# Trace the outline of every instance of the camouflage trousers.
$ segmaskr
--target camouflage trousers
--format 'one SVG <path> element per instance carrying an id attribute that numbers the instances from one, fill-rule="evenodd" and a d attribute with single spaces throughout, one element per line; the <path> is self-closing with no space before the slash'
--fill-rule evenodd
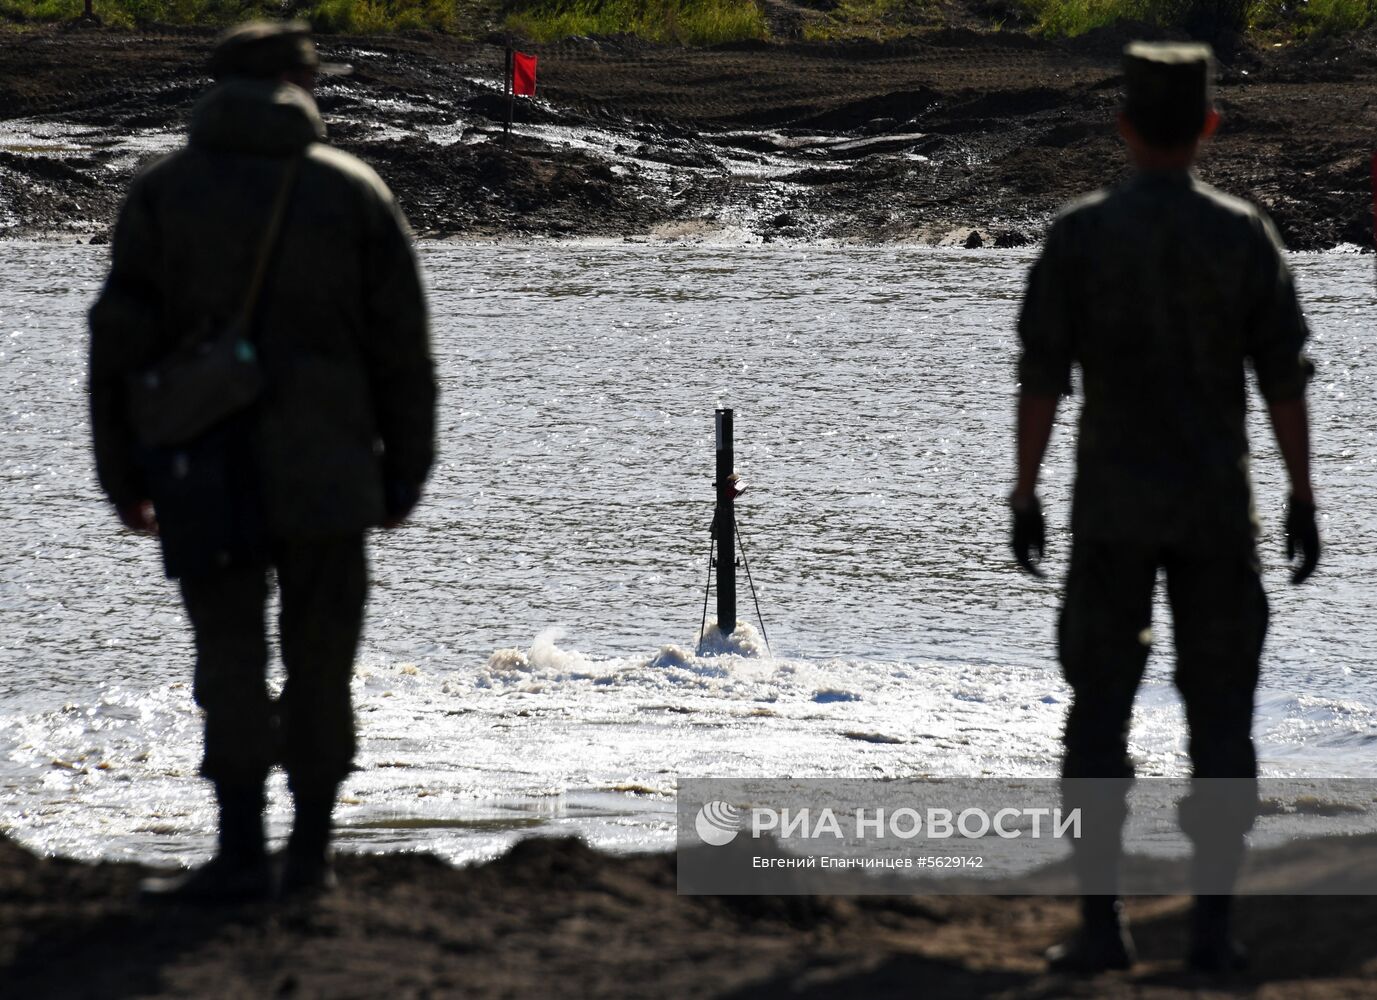
<path id="1" fill-rule="evenodd" d="M 1227 785 L 1236 801 L 1222 801 L 1216 791 L 1202 789 L 1180 803 L 1181 826 L 1195 840 L 1198 859 L 1216 855 L 1221 881 L 1218 891 L 1228 892 L 1245 833 L 1256 814 L 1256 759 L 1251 733 L 1260 659 L 1268 621 L 1268 609 L 1253 541 L 1245 537 L 1203 546 L 1158 546 L 1078 539 L 1074 544 L 1058 632 L 1060 663 L 1074 697 L 1065 724 L 1063 778 L 1119 779 L 1098 783 L 1068 782 L 1064 789 L 1096 787 L 1096 796 L 1067 806 L 1083 805 L 1094 826 L 1112 836 L 1076 845 L 1083 864 L 1097 853 L 1105 865 L 1113 862 L 1125 809 L 1123 798 L 1134 774 L 1127 743 L 1132 710 L 1150 649 L 1152 597 L 1159 569 L 1164 570 L 1173 622 L 1176 657 L 1174 681 L 1184 701 L 1193 777 L 1251 779 Z"/>
<path id="2" fill-rule="evenodd" d="M 202 775 L 223 786 L 261 785 L 274 764 L 283 764 L 293 793 L 330 794 L 352 767 L 355 739 L 350 686 L 354 659 L 361 632 L 367 589 L 367 565 L 362 535 L 339 538 L 274 542 L 271 562 L 244 565 L 183 577 L 180 581 L 184 603 L 196 635 L 195 700 L 206 714 Z M 271 699 L 267 683 L 268 647 L 265 612 L 274 570 L 280 595 L 279 633 L 286 678 L 280 699 Z"/>

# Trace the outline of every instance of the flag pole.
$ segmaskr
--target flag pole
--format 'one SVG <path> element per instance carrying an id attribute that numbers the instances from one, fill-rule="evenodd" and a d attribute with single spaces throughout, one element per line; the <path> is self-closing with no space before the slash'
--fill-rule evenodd
<path id="1" fill-rule="evenodd" d="M 507 112 L 504 130 L 504 134 L 510 134 L 513 117 L 514 95 L 514 61 L 513 50 L 509 45 L 506 50 L 506 69 L 505 76 L 507 99 Z"/>

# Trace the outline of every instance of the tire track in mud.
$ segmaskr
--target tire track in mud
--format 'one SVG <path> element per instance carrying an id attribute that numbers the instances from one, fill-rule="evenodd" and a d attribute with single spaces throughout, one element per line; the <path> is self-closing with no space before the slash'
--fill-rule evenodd
<path id="1" fill-rule="evenodd" d="M 657 232 L 667 225 L 733 226 L 757 238 L 885 240 L 1011 245 L 1034 239 L 1060 203 L 1121 176 L 1125 163 L 1112 127 L 1118 99 L 1118 52 L 1127 34 L 1101 31 L 1071 44 L 957 28 L 898 43 L 742 44 L 690 51 L 623 40 L 575 40 L 539 48 L 541 100 L 519 103 L 515 136 L 499 135 L 507 103 L 498 90 L 502 49 L 439 38 L 323 38 L 323 55 L 355 64 L 355 76 L 323 86 L 319 102 L 338 144 L 369 159 L 395 188 L 418 232 L 428 236 L 616 236 Z M 0 234 L 65 234 L 102 240 L 126 183 L 138 164 L 173 144 L 206 80 L 202 69 L 211 31 L 135 35 L 107 30 L 44 30 L 16 37 L 0 67 Z M 1242 49 L 1223 58 L 1219 99 L 1225 123 L 1201 164 L 1204 178 L 1264 205 L 1295 249 L 1324 249 L 1345 242 L 1372 245 L 1366 154 L 1377 121 L 1377 35 L 1281 51 Z"/>

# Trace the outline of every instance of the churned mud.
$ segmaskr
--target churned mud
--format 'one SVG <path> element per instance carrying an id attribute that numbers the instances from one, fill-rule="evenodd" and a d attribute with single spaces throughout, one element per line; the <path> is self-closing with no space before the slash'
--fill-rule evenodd
<path id="1" fill-rule="evenodd" d="M 1252 946 L 1251 971 L 1222 980 L 1188 973 L 1183 967 L 1189 903 L 1178 897 L 1131 900 L 1128 907 L 1141 960 L 1133 971 L 1080 979 L 1046 974 L 1040 953 L 1074 926 L 1075 901 L 1034 897 L 697 897 L 676 895 L 673 855 L 616 856 L 597 852 L 576 840 L 528 839 L 489 864 L 455 869 L 427 855 L 347 856 L 340 861 L 341 889 L 319 900 L 208 909 L 142 907 L 133 901 L 137 880 L 149 873 L 137 865 L 41 859 L 0 838 L 0 995 L 27 998 L 210 997 L 409 998 L 431 997 L 768 998 L 1084 998 L 1174 1000 L 1187 997 L 1331 1000 L 1377 996 L 1377 901 L 1370 897 L 1249 897 L 1238 902 L 1240 936 Z M 1287 872 L 1334 872 L 1334 843 L 1314 842 L 1283 848 Z"/>
<path id="2" fill-rule="evenodd" d="M 755 43 L 701 50 L 655 47 L 631 41 L 581 39 L 538 48 L 540 97 L 516 102 L 514 131 L 503 135 L 502 48 L 433 37 L 328 38 L 325 57 L 354 64 L 354 75 L 325 82 L 318 96 L 334 142 L 370 161 L 397 192 L 418 234 L 427 237 L 693 237 L 730 233 L 750 239 L 834 239 L 1009 246 L 1036 240 L 1057 205 L 1122 175 L 1125 160 L 1112 125 L 1118 100 L 1120 48 L 1135 32 L 1118 28 L 1059 43 L 1022 34 L 949 28 L 897 43 Z M 124 186 L 138 166 L 178 144 L 193 102 L 209 82 L 201 71 L 213 33 L 191 30 L 157 35 L 78 27 L 5 35 L 0 56 L 0 235 L 106 239 Z M 1377 33 L 1264 50 L 1248 44 L 1222 53 L 1218 100 L 1224 124 L 1200 166 L 1205 180 L 1264 205 L 1295 250 L 1372 244 L 1370 159 L 1377 118 Z"/>

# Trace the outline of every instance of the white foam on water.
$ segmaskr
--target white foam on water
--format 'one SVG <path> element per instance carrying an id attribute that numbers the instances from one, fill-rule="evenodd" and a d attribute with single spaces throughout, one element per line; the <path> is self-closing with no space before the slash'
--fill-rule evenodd
<path id="1" fill-rule="evenodd" d="M 551 627 L 538 634 L 526 650 L 512 647 L 497 649 L 489 658 L 484 668 L 486 674 L 478 679 L 479 686 L 490 686 L 540 678 L 546 681 L 554 681 L 592 677 L 588 670 L 592 663 L 579 651 L 561 649 L 556 643 L 567 634 L 563 627 Z"/>
<path id="2" fill-rule="evenodd" d="M 358 769 L 344 784 L 339 812 L 341 845 L 352 850 L 429 849 L 458 861 L 492 857 L 528 833 L 579 833 L 605 848 L 662 849 L 672 846 L 674 788 L 679 776 L 1031 776 L 1057 773 L 1066 692 L 1044 671 L 998 664 L 769 658 L 745 624 L 705 656 L 672 642 L 645 657 L 602 657 L 579 650 L 564 628 L 542 629 L 525 648 L 498 648 L 476 669 L 438 669 L 434 663 L 363 662 L 352 681 L 360 733 Z M 8 784 L 0 798 L 0 825 L 37 850 L 80 857 L 136 857 L 165 863 L 194 861 L 210 852 L 215 813 L 205 783 L 197 778 L 201 718 L 185 683 L 146 691 L 108 686 L 94 703 L 5 718 Z M 1267 774 L 1304 773 L 1303 747 L 1364 742 L 1372 759 L 1373 709 L 1351 700 L 1269 694 L 1261 699 L 1258 732 Z M 1141 775 L 1188 774 L 1180 703 L 1169 685 L 1150 682 L 1139 696 L 1131 747 Z M 290 804 L 279 776 L 272 795 L 269 824 L 277 837 L 286 836 Z"/>
<path id="3" fill-rule="evenodd" d="M 1277 773 L 1290 774 L 1322 773 L 1337 776 L 1369 777 L 1377 773 L 1377 707 L 1355 699 L 1264 690 L 1258 700 L 1254 731 L 1260 755 L 1272 762 Z"/>
<path id="4" fill-rule="evenodd" d="M 489 856 L 525 833 L 577 833 L 616 849 L 670 847 L 678 776 L 1055 775 L 1068 696 L 1055 662 L 1056 585 L 1019 577 L 1004 540 L 1013 313 L 1030 258 L 894 248 L 692 246 L 423 245 L 442 385 L 463 404 L 441 407 L 440 452 L 425 504 L 407 530 L 374 537 L 374 596 L 354 689 L 360 735 L 358 767 L 342 788 L 340 843 L 352 850 L 430 849 L 457 860 Z M 175 586 L 161 580 L 156 548 L 120 535 L 90 476 L 81 318 L 108 266 L 103 249 L 6 243 L 0 382 L 7 431 L 0 506 L 12 556 L 0 573 L 0 827 L 44 851 L 89 857 L 193 858 L 210 852 L 214 818 L 207 784 L 196 776 L 201 722 L 189 689 L 192 648 Z M 1362 589 L 1377 542 L 1368 496 L 1375 441 L 1368 421 L 1370 262 L 1346 256 L 1296 258 L 1296 271 L 1329 375 L 1311 384 L 1334 542 L 1314 583 L 1287 589 L 1276 552 L 1283 469 L 1254 413 L 1259 509 L 1272 515 L 1263 552 L 1273 610 L 1256 731 L 1265 772 L 1377 775 L 1371 671 L 1372 603 Z M 772 647 L 697 655 L 704 547 L 711 506 L 711 408 L 738 408 L 737 464 L 758 486 L 743 514 Z M 1135 713 L 1131 746 L 1141 774 L 1182 774 L 1188 763 L 1162 608 L 1163 632 Z M 1050 569 L 1064 567 L 1073 412 L 1063 413 L 1047 464 Z M 271 828 L 281 838 L 289 808 L 279 777 L 273 785 Z"/>
<path id="5" fill-rule="evenodd" d="M 761 634 L 748 622 L 739 622 L 732 632 L 724 634 L 720 629 L 717 621 L 713 618 L 706 625 L 697 642 L 697 656 L 723 656 L 760 657 L 768 654 L 767 645 Z"/>
<path id="6" fill-rule="evenodd" d="M 972 688 L 972 672 L 938 665 L 849 660 L 817 661 L 763 656 L 756 634 L 744 624 L 710 656 L 671 643 L 644 657 L 600 657 L 578 650 L 560 628 L 543 629 L 526 648 L 498 649 L 476 670 L 444 670 L 408 662 L 364 662 L 352 682 L 360 731 L 359 770 L 344 784 L 341 842 L 358 850 L 427 846 L 457 859 L 492 855 L 526 832 L 578 832 L 605 846 L 669 847 L 672 791 L 679 775 L 980 773 L 980 769 L 1043 772 L 1051 765 L 1060 713 L 1027 690 L 1022 710 L 994 691 L 1012 692 L 1007 671 L 978 699 L 959 701 L 952 694 Z M 8 773 L 14 781 L 0 800 L 0 822 L 25 842 L 48 852 L 87 857 L 116 855 L 188 861 L 209 852 L 213 815 L 205 785 L 196 776 L 201 718 L 184 683 L 144 692 L 112 686 L 94 704 L 9 718 Z M 1012 756 L 1004 729 L 1010 712 L 1018 714 L 1029 740 Z M 272 807 L 273 829 L 285 834 L 289 805 L 279 783 Z"/>

